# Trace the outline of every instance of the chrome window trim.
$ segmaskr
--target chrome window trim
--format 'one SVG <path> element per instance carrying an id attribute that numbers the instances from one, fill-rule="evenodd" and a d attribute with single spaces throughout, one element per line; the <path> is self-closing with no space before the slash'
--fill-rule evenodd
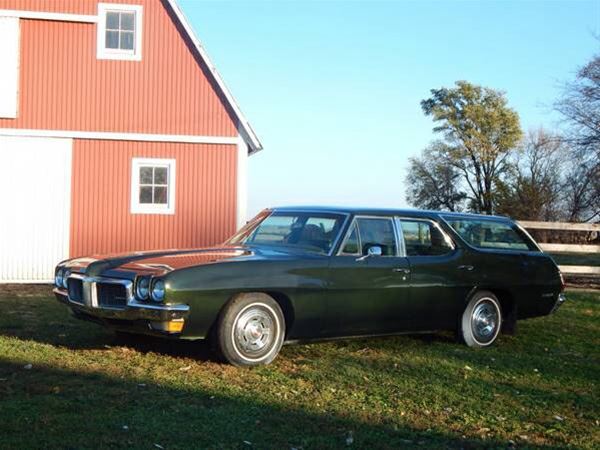
<path id="1" fill-rule="evenodd" d="M 396 251 L 395 255 L 386 256 L 382 255 L 381 257 L 388 258 L 397 257 L 401 257 L 397 231 L 395 223 L 395 216 L 381 215 L 355 215 L 347 230 L 341 245 L 338 250 L 335 256 L 363 256 L 361 251 L 355 254 L 343 253 L 342 251 L 350 235 L 353 226 L 356 225 L 359 245 L 359 249 L 362 250 L 362 243 L 360 233 L 360 227 L 358 223 L 358 219 L 371 219 L 390 220 L 392 223 L 392 227 L 394 231 L 394 235 Z"/>
<path id="2" fill-rule="evenodd" d="M 325 210 L 317 210 L 319 211 L 311 210 L 283 210 L 273 209 L 266 217 L 257 224 L 257 226 L 259 225 L 274 214 L 277 213 L 294 215 L 303 214 L 313 215 L 317 217 L 321 214 L 333 215 L 338 216 L 344 217 L 337 234 L 335 238 L 332 242 L 331 248 L 329 252 L 322 256 L 332 256 L 337 246 L 351 214 L 346 212 L 342 212 Z M 246 245 L 246 242 L 242 242 L 241 244 Z M 251 242 L 249 245 L 253 245 Z M 253 232 L 250 236 L 254 233 L 254 229 Z"/>
<path id="3" fill-rule="evenodd" d="M 413 256 L 430 257 L 434 257 L 443 256 L 452 252 L 456 250 L 457 246 L 455 242 L 452 239 L 435 220 L 427 218 L 416 217 L 402 216 L 394 216 L 398 222 L 399 229 L 402 234 L 404 253 L 407 258 L 408 256 L 406 253 L 406 246 L 403 233 L 402 226 L 402 221 L 423 222 L 428 222 L 432 224 L 442 235 L 447 244 L 451 247 L 451 251 L 445 254 L 441 255 L 411 255 Z"/>

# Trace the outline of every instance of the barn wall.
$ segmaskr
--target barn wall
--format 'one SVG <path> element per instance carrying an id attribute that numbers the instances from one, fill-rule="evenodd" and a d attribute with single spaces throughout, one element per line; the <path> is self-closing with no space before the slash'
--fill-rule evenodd
<path id="1" fill-rule="evenodd" d="M 9 128 L 94 131 L 215 136 L 237 136 L 237 126 L 205 67 L 171 17 L 166 3 L 159 0 L 110 0 L 111 3 L 143 4 L 143 61 L 98 60 L 96 56 L 97 36 L 96 24 L 24 19 L 20 20 L 21 37 L 18 117 L 14 119 L 0 119 L 0 128 Z M 0 9 L 10 9 L 97 15 L 97 0 L 0 0 Z"/>
<path id="2" fill-rule="evenodd" d="M 119 141 L 75 140 L 73 151 L 72 202 L 71 215 L 70 250 L 71 256 L 163 248 L 192 248 L 210 245 L 222 242 L 236 230 L 236 186 L 237 146 L 231 145 L 158 143 Z M 175 215 L 130 214 L 131 178 L 131 165 L 133 157 L 156 158 L 174 158 L 176 162 L 176 183 Z"/>

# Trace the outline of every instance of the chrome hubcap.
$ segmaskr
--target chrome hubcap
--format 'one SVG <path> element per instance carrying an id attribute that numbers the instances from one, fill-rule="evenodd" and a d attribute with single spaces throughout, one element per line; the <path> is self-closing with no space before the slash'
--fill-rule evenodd
<path id="1" fill-rule="evenodd" d="M 258 308 L 250 308 L 242 313 L 236 322 L 234 332 L 235 341 L 236 345 L 241 352 L 249 356 L 260 354 L 264 350 L 269 348 L 274 338 L 273 333 L 274 327 L 273 320 L 267 312 Z"/>
<path id="2" fill-rule="evenodd" d="M 494 304 L 489 301 L 484 301 L 477 305 L 472 314 L 472 327 L 473 333 L 476 339 L 481 342 L 487 342 L 494 338 L 498 322 L 498 312 Z"/>

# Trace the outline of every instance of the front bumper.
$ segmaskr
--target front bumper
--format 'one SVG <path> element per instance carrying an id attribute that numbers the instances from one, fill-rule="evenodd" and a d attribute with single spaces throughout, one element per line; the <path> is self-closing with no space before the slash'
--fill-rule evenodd
<path id="1" fill-rule="evenodd" d="M 190 312 L 190 307 L 184 304 L 174 305 L 151 304 L 137 301 L 131 292 L 131 287 L 127 285 L 128 296 L 124 306 L 108 306 L 100 304 L 95 293 L 96 283 L 109 283 L 113 280 L 98 278 L 89 278 L 76 274 L 72 276 L 83 280 L 83 298 L 76 300 L 70 298 L 68 290 L 55 287 L 53 291 L 57 300 L 70 308 L 76 317 L 100 323 L 117 329 L 134 332 L 159 335 L 178 335 L 182 333 L 184 323 Z M 178 327 L 178 331 L 173 331 L 167 324 L 173 324 L 181 321 L 181 327 Z M 118 281 L 121 285 L 125 283 Z M 114 280 L 116 285 L 118 280 Z"/>

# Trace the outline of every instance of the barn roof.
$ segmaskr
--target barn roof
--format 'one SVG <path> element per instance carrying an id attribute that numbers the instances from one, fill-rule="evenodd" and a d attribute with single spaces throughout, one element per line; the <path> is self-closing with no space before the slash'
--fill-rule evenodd
<path id="1" fill-rule="evenodd" d="M 220 89 L 233 113 L 237 119 L 240 125 L 239 132 L 249 147 L 249 154 L 257 152 L 263 149 L 262 145 L 260 141 L 246 118 L 242 112 L 230 91 L 211 60 L 201 42 L 196 35 L 190 23 L 179 6 L 176 0 L 167 0 L 167 1 L 173 12 L 190 39 L 201 58 L 211 73 L 216 83 Z"/>

